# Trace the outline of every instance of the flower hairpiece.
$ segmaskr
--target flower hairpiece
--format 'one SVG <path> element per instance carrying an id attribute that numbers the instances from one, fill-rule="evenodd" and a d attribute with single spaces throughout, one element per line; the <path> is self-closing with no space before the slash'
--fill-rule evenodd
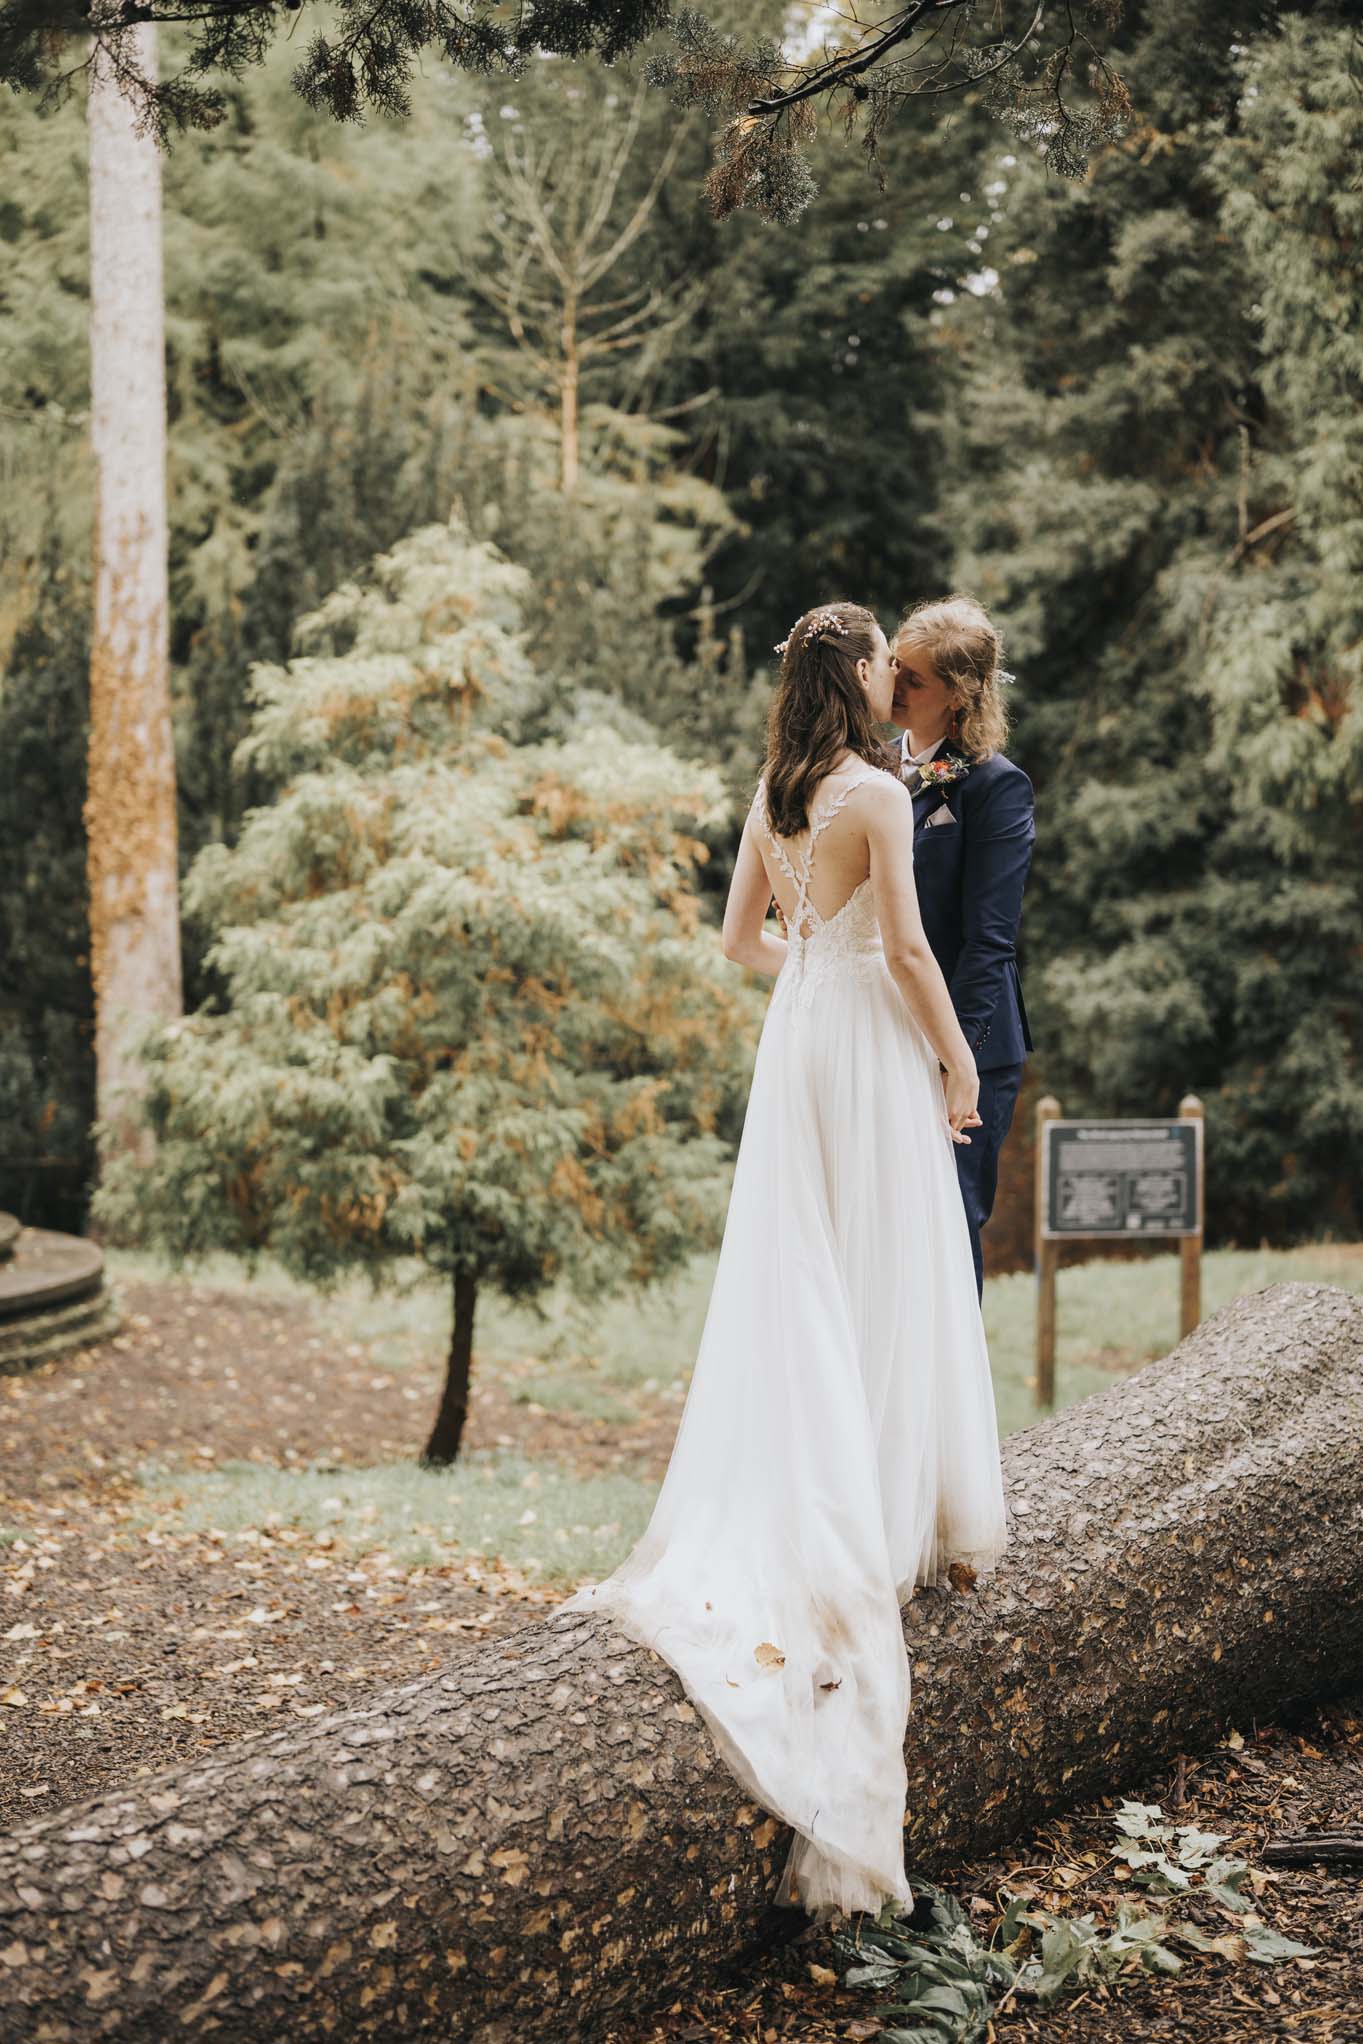
<path id="1" fill-rule="evenodd" d="M 826 632 L 832 632 L 844 636 L 849 635 L 849 628 L 845 621 L 835 610 L 827 609 L 811 614 L 803 636 L 803 644 L 807 646 Z M 786 639 L 775 644 L 774 651 L 783 656 L 794 634 L 794 626 Z"/>
<path id="2" fill-rule="evenodd" d="M 1017 680 L 1016 675 L 1010 671 L 1002 668 L 997 669 L 997 679 L 1000 683 L 1007 684 L 1015 684 Z"/>

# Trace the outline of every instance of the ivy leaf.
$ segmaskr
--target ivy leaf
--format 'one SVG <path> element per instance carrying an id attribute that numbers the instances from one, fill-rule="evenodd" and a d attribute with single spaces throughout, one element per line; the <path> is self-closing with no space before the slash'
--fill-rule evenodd
<path id="1" fill-rule="evenodd" d="M 1034 1980 L 1029 1983 L 1037 1998 L 1043 2001 L 1052 2000 L 1059 1994 L 1069 1979 L 1083 1964 L 1090 1951 L 1092 1939 L 1071 1922 L 1063 1919 L 1053 1919 L 1043 1933 L 1041 1959 L 1029 1963 L 1037 1968 Z"/>
<path id="2" fill-rule="evenodd" d="M 1030 1893 L 1010 1894 L 998 1933 L 998 1943 L 1005 1948 L 1011 1946 L 1019 1934 L 1019 1924 L 1023 1913 L 1034 1898 Z"/>
<path id="3" fill-rule="evenodd" d="M 1258 1963 L 1270 1963 L 1277 1959 L 1317 1956 L 1319 1949 L 1293 1940 L 1262 1925 L 1247 1925 L 1243 1932 L 1248 1958 Z"/>
<path id="4" fill-rule="evenodd" d="M 1158 1893 L 1183 1893 L 1192 1887 L 1192 1875 L 1172 1863 L 1162 1854 L 1143 1855 L 1147 1864 L 1137 1867 L 1132 1876 L 1135 1882 Z"/>
<path id="5" fill-rule="evenodd" d="M 1189 1868 L 1196 1868 L 1213 1857 L 1226 1840 L 1224 1835 L 1203 1831 L 1194 1824 L 1177 1826 L 1179 1840 L 1178 1857 L 1180 1864 Z"/>
<path id="6" fill-rule="evenodd" d="M 1131 1837 L 1166 1839 L 1172 1836 L 1172 1829 L 1164 1819 L 1164 1813 L 1160 1805 L 1148 1805 L 1124 1799 L 1114 1817 L 1117 1828 Z"/>
<path id="7" fill-rule="evenodd" d="M 1236 1963 L 1242 1962 L 1246 1955 L 1245 1939 L 1239 1932 L 1229 1931 L 1218 1936 L 1211 1936 L 1194 1923 L 1175 1923 L 1168 1926 L 1166 1936 L 1179 1938 L 1199 1951 L 1218 1955 Z"/>
<path id="8" fill-rule="evenodd" d="M 1249 1872 L 1248 1861 L 1218 1858 L 1211 1863 L 1204 1876 L 1203 1892 L 1231 1911 L 1237 1913 L 1249 1911 L 1252 1907 L 1251 1899 L 1238 1892 Z"/>
<path id="9" fill-rule="evenodd" d="M 849 1968 L 843 1975 L 843 1986 L 847 1988 L 865 1987 L 871 1989 L 880 1989 L 894 1984 L 899 1980 L 900 1968 L 893 1960 L 884 1958 L 865 1964 Z"/>
<path id="10" fill-rule="evenodd" d="M 944 1983 L 925 1988 L 916 1999 L 918 2007 L 930 2011 L 939 2011 L 963 2018 L 971 2014 L 971 2002 L 961 1988 Z"/>

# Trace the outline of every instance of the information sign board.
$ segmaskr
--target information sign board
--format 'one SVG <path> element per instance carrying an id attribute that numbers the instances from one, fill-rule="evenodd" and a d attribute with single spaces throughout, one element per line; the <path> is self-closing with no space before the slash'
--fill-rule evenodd
<path id="1" fill-rule="evenodd" d="M 1043 1196 L 1041 1235 L 1053 1238 L 1075 1236 L 1120 1239 L 1193 1236 L 1200 1232 L 1200 1187 L 1203 1124 L 1199 1117 L 1150 1121 L 1086 1121 L 1051 1119 L 1038 1124 L 1044 1149 L 1039 1176 Z"/>

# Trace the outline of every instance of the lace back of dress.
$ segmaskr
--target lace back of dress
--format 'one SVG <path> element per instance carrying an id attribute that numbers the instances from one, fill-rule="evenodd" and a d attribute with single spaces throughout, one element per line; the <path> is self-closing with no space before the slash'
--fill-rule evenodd
<path id="1" fill-rule="evenodd" d="M 816 797 L 809 809 L 809 826 L 793 860 L 788 848 L 798 841 L 783 839 L 775 830 L 771 819 L 765 775 L 758 787 L 758 817 L 782 872 L 796 890 L 792 912 L 786 917 L 788 941 L 794 954 L 802 955 L 806 945 L 842 911 L 840 907 L 833 918 L 822 917 L 810 898 L 814 856 L 818 840 L 855 790 L 877 776 L 880 769 L 867 765 L 842 786 L 827 805 L 818 810 Z"/>

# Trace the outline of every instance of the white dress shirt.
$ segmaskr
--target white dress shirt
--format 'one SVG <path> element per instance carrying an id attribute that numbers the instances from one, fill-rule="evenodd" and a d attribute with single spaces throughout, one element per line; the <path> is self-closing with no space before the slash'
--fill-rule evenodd
<path id="1" fill-rule="evenodd" d="M 903 768 L 915 770 L 933 758 L 945 742 L 945 735 L 915 755 L 909 751 L 909 735 L 907 729 L 901 733 L 901 760 Z"/>

